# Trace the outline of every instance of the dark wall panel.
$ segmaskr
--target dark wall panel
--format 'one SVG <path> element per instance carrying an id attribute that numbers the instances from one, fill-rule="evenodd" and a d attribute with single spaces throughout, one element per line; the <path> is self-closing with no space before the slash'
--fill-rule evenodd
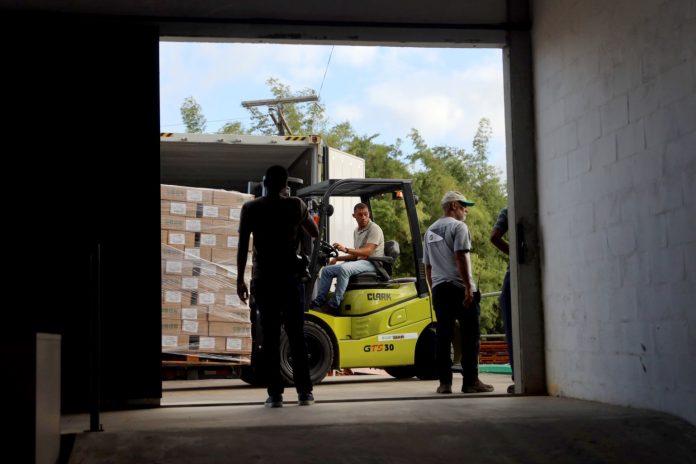
<path id="1" fill-rule="evenodd" d="M 17 223 L 22 224 L 23 243 L 32 244 L 12 249 L 12 261 L 23 278 L 17 281 L 32 291 L 31 304 L 17 305 L 21 318 L 19 336 L 28 337 L 37 331 L 62 334 L 62 383 L 63 413 L 88 409 L 89 361 L 94 352 L 90 324 L 96 307 L 90 270 L 90 258 L 99 243 L 101 247 L 102 293 L 102 380 L 104 405 L 106 409 L 161 396 L 160 370 L 159 259 L 159 195 L 158 32 L 156 27 L 91 18 L 20 16 L 5 16 L 2 27 L 3 85 L 8 96 L 3 115 L 3 129 L 19 144 L 3 156 L 7 175 L 26 186 L 39 199 L 17 207 Z"/>

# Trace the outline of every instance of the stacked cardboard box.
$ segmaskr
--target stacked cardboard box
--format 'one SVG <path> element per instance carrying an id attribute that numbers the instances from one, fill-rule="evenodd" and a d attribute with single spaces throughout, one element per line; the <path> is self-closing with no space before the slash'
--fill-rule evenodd
<path id="1" fill-rule="evenodd" d="M 167 185 L 161 185 L 162 331 L 162 352 L 213 358 L 232 361 L 248 362 L 251 351 L 250 308 L 239 300 L 236 287 L 238 231 L 241 206 L 254 196 L 238 192 Z M 251 255 L 248 256 L 245 275 L 248 280 L 251 276 Z"/>

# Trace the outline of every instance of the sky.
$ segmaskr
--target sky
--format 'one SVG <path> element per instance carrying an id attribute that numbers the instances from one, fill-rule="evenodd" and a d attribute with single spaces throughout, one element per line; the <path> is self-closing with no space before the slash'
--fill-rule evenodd
<path id="1" fill-rule="evenodd" d="M 374 141 L 392 145 L 400 137 L 405 153 L 411 146 L 406 137 L 412 128 L 416 128 L 429 146 L 446 145 L 470 150 L 480 119 L 486 117 L 491 121 L 493 137 L 489 146 L 489 161 L 505 173 L 505 141 L 502 53 L 500 49 L 424 48 L 355 46 L 205 43 L 160 42 L 160 123 L 162 132 L 185 132 L 185 127 L 180 116 L 180 108 L 185 98 L 194 96 L 207 120 L 206 132 L 214 133 L 227 122 L 239 121 L 247 128 L 251 122 L 249 112 L 241 106 L 241 101 L 273 98 L 266 81 L 272 77 L 278 79 L 294 92 L 309 88 L 318 92 L 331 126 L 348 120 L 358 135 L 380 134 Z"/>

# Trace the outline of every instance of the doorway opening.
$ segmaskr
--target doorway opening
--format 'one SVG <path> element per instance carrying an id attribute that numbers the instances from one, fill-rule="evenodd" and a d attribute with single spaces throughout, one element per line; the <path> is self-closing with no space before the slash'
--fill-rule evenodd
<path id="1" fill-rule="evenodd" d="M 508 260 L 488 241 L 501 209 L 507 205 L 503 51 L 499 49 L 287 44 L 211 43 L 173 40 L 160 43 L 161 184 L 199 192 L 191 202 L 162 197 L 162 217 L 184 216 L 163 229 L 163 254 L 172 252 L 172 259 L 163 259 L 163 345 L 165 392 L 180 388 L 175 379 L 206 378 L 218 385 L 224 376 L 239 377 L 241 365 L 248 363 L 253 328 L 243 325 L 249 312 L 235 297 L 235 286 L 215 278 L 216 292 L 200 286 L 205 274 L 221 269 L 233 276 L 236 271 L 235 213 L 246 195 L 257 195 L 264 170 L 282 155 L 295 157 L 287 165 L 299 188 L 324 179 L 349 177 L 412 178 L 419 201 L 420 236 L 439 215 L 439 201 L 446 190 L 460 190 L 475 201 L 467 222 L 472 235 L 472 271 L 482 293 L 481 329 L 485 361 L 505 376 L 506 355 L 504 331 L 498 298 Z M 403 222 L 387 200 L 372 211 L 374 220 L 394 235 L 404 232 Z M 327 150 L 334 149 L 339 161 L 328 163 L 309 147 L 280 148 L 291 138 L 319 136 Z M 333 240 L 351 244 L 354 225 L 349 215 L 336 214 L 329 228 Z M 343 378 L 385 374 L 384 366 L 343 367 L 336 361 L 327 375 Z M 419 271 L 412 254 L 402 252 L 395 277 L 413 276 Z M 215 190 L 233 190 L 241 196 L 215 204 Z M 186 230 L 187 218 L 201 219 L 203 230 Z M 278 103 L 281 99 L 315 96 L 316 101 Z M 224 219 L 210 216 L 216 208 L 228 223 L 204 222 Z M 212 189 L 210 205 L 205 203 L 206 189 Z M 242 105 L 264 99 L 267 105 Z M 344 209 L 350 208 L 356 199 L 348 199 Z M 296 150 L 293 156 L 277 153 Z"/>

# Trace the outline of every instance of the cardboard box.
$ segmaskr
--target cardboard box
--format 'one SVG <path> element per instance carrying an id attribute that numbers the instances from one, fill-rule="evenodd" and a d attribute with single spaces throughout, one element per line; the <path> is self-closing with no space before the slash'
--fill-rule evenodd
<path id="1" fill-rule="evenodd" d="M 201 204 L 198 210 L 199 215 L 198 217 L 215 219 L 222 218 L 220 214 L 220 207 L 215 205 Z"/>
<path id="2" fill-rule="evenodd" d="M 164 352 L 168 351 L 185 350 L 189 350 L 189 343 L 190 337 L 187 335 L 166 335 L 162 334 L 162 351 Z"/>
<path id="3" fill-rule="evenodd" d="M 168 200 L 161 200 L 161 215 L 176 216 L 190 217 L 194 218 L 197 217 L 197 204 L 195 203 L 174 201 Z"/>
<path id="4" fill-rule="evenodd" d="M 211 336 L 220 336 L 243 337 L 251 337 L 251 323 L 233 322 L 208 322 L 208 334 Z"/>
<path id="5" fill-rule="evenodd" d="M 219 293 L 227 291 L 228 292 L 232 291 L 236 293 L 236 281 L 224 276 L 218 275 L 213 276 L 199 276 L 199 290 Z"/>
<path id="6" fill-rule="evenodd" d="M 252 341 L 250 337 L 225 337 L 225 345 L 224 352 L 231 352 L 243 354 L 250 354 L 252 349 Z"/>
<path id="7" fill-rule="evenodd" d="M 211 247 L 202 248 L 186 247 L 184 250 L 185 254 L 185 258 L 189 260 L 193 260 L 197 265 L 201 264 L 197 261 L 205 261 L 210 262 L 212 257 Z"/>
<path id="8" fill-rule="evenodd" d="M 161 323 L 162 331 L 162 335 L 179 335 L 181 332 L 181 319 L 176 319 L 162 318 Z"/>
<path id="9" fill-rule="evenodd" d="M 248 200 L 253 199 L 253 195 L 234 191 L 218 190 L 213 190 L 213 199 L 212 203 L 216 205 L 238 206 L 239 207 Z"/>
<path id="10" fill-rule="evenodd" d="M 223 219 L 201 218 L 201 232 L 210 233 L 220 234 L 225 235 L 231 235 L 238 234 L 239 223 Z"/>
<path id="11" fill-rule="evenodd" d="M 173 275 L 188 276 L 192 276 L 194 268 L 194 263 L 191 261 L 176 259 L 170 259 L 166 260 L 162 260 L 162 274 Z"/>
<path id="12" fill-rule="evenodd" d="M 207 233 L 203 232 L 203 233 L 196 234 L 195 241 L 195 246 L 200 247 L 222 247 L 224 242 L 224 235 L 215 234 Z"/>
<path id="13" fill-rule="evenodd" d="M 182 202 L 202 203 L 213 204 L 213 189 L 208 189 L 179 186 L 161 184 L 160 198 L 163 200 L 168 200 Z"/>
<path id="14" fill-rule="evenodd" d="M 230 248 L 213 248 L 211 254 L 211 261 L 219 264 L 236 265 L 237 259 L 237 250 Z"/>
<path id="15" fill-rule="evenodd" d="M 184 306 L 194 306 L 198 305 L 199 295 L 199 291 L 174 290 L 164 289 L 162 291 L 162 303 L 178 303 Z M 213 303 L 203 303 L 206 304 L 214 304 L 215 296 L 213 293 L 213 298 L 206 298 L 213 301 Z"/>
<path id="16" fill-rule="evenodd" d="M 207 335 L 207 322 L 194 320 L 170 319 L 166 319 L 162 318 L 162 334 L 165 335 L 181 335 L 179 334 Z"/>
<path id="17" fill-rule="evenodd" d="M 216 299 L 219 299 L 219 304 L 224 306 L 228 308 L 236 308 L 249 309 L 248 303 L 243 303 L 239 298 L 236 292 L 236 288 L 233 290 L 224 292 L 218 295 Z"/>
<path id="18" fill-rule="evenodd" d="M 163 242 L 161 245 L 161 258 L 164 260 L 184 260 L 186 259 L 184 255 L 183 251 L 176 247 L 167 244 Z"/>
<path id="19" fill-rule="evenodd" d="M 181 283 L 182 277 L 173 275 L 165 275 L 167 274 L 161 276 L 161 286 L 162 290 L 181 290 Z"/>
<path id="20" fill-rule="evenodd" d="M 224 216 L 228 219 L 237 223 L 237 225 L 240 220 L 241 214 L 241 207 L 230 207 L 227 216 Z"/>
<path id="21" fill-rule="evenodd" d="M 186 290 L 190 291 L 199 290 L 199 277 L 195 276 L 183 276 L 178 278 L 181 278 L 180 285 L 180 290 Z"/>
<path id="22" fill-rule="evenodd" d="M 199 336 L 194 339 L 190 345 L 190 349 L 201 352 L 224 352 L 224 337 Z"/>
<path id="23" fill-rule="evenodd" d="M 172 230 L 185 231 L 186 223 L 186 218 L 182 216 L 161 215 L 161 229 L 168 230 Z"/>
<path id="24" fill-rule="evenodd" d="M 177 303 L 162 303 L 161 308 L 161 317 L 164 319 L 181 319 L 181 305 Z"/>
<path id="25" fill-rule="evenodd" d="M 195 245 L 196 233 L 191 232 L 187 232 L 175 230 L 169 230 L 168 233 L 167 244 L 170 245 L 175 246 L 194 247 Z"/>
<path id="26" fill-rule="evenodd" d="M 208 322 L 243 322 L 247 323 L 250 322 L 250 308 L 226 306 L 222 305 L 212 305 L 208 307 Z"/>
<path id="27" fill-rule="evenodd" d="M 180 318 L 183 320 L 187 320 L 208 321 L 208 316 L 209 306 L 182 306 L 180 310 Z"/>

